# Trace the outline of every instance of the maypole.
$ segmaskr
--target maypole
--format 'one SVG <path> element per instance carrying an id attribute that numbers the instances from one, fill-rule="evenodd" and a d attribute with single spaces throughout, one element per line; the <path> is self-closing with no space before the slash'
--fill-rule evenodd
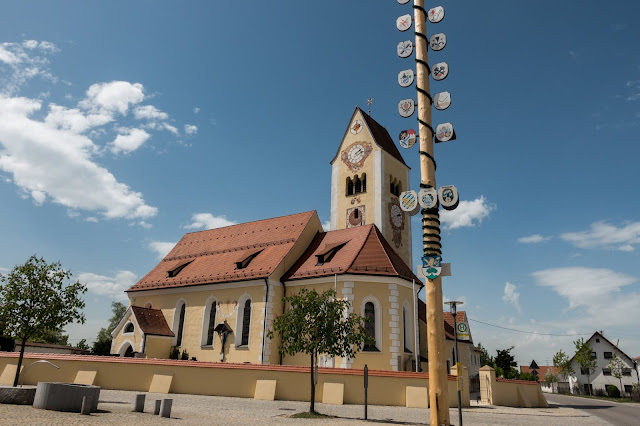
<path id="1" fill-rule="evenodd" d="M 421 175 L 420 192 L 406 191 L 401 194 L 400 203 L 403 210 L 411 215 L 422 212 L 423 248 L 422 271 L 426 279 L 427 330 L 429 385 L 430 425 L 450 425 L 444 324 L 442 283 L 440 278 L 442 257 L 440 231 L 439 206 L 449 210 L 455 209 L 458 204 L 458 194 L 455 186 L 443 186 L 436 192 L 436 163 L 434 151 L 434 142 L 445 142 L 456 138 L 451 123 L 439 124 L 434 131 L 432 124 L 432 104 L 440 111 L 449 107 L 451 101 L 449 92 L 443 92 L 430 96 L 429 75 L 436 81 L 444 80 L 448 74 L 448 65 L 443 61 L 430 67 L 428 61 L 428 47 L 435 51 L 441 51 L 446 46 L 446 36 L 441 33 L 432 35 L 428 40 L 426 33 L 426 19 L 435 24 L 444 19 L 444 8 L 438 6 L 427 11 L 424 7 L 424 0 L 414 0 L 414 6 L 416 70 L 415 77 L 417 94 L 418 136 L 414 130 L 403 130 L 400 134 L 400 145 L 404 148 L 409 148 L 415 144 L 417 135 L 419 138 L 420 169 Z M 411 116 L 416 108 L 413 99 L 403 99 L 398 106 L 399 115 L 406 118 Z M 414 81 L 413 69 L 408 69 L 400 72 L 397 79 L 401 87 L 409 87 Z M 409 40 L 398 43 L 398 56 L 405 58 L 412 54 L 414 44 Z M 407 31 L 411 26 L 412 15 L 403 15 L 397 19 L 396 24 L 399 31 Z M 401 4 L 406 4 L 410 0 L 396 0 Z"/>

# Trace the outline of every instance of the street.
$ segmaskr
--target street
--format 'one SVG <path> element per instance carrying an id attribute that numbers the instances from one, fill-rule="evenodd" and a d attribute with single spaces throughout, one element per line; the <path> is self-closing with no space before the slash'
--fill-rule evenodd
<path id="1" fill-rule="evenodd" d="M 640 404 L 634 403 L 619 403 L 602 400 L 578 397 L 568 395 L 548 394 L 544 394 L 550 404 L 561 404 L 575 409 L 584 411 L 591 415 L 595 416 L 613 425 L 638 425 L 640 422 Z"/>

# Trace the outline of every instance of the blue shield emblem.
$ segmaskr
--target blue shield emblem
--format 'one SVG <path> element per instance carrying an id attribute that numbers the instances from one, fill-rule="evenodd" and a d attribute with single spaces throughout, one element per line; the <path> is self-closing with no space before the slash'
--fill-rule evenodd
<path id="1" fill-rule="evenodd" d="M 441 264 L 441 260 L 442 260 L 441 256 L 424 256 L 422 259 L 423 262 L 422 271 L 423 274 L 426 278 L 431 280 L 437 278 L 440 274 L 442 269 Z"/>

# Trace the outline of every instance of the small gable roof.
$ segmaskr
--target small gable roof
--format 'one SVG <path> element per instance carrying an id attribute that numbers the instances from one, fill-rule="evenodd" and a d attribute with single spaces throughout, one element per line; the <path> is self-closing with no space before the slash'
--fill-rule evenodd
<path id="1" fill-rule="evenodd" d="M 358 111 L 359 111 L 364 119 L 365 123 L 377 145 L 378 145 L 385 151 L 395 158 L 408 168 L 411 169 L 405 162 L 387 130 L 369 115 L 360 108 L 356 106 L 351 121 Z M 338 151 L 331 162 L 335 161 L 336 158 L 339 158 L 340 150 L 339 146 Z M 349 131 L 350 121 L 345 134 Z"/>
<path id="2" fill-rule="evenodd" d="M 554 374 L 558 375 L 560 371 L 561 370 L 557 367 L 551 366 L 538 366 L 540 367 L 536 370 L 538 374 L 537 376 L 539 382 L 544 382 L 544 378 L 547 373 L 547 371 L 551 370 Z M 520 372 L 523 373 L 532 373 L 533 370 L 528 366 L 520 366 Z"/>
<path id="3" fill-rule="evenodd" d="M 182 287 L 196 285 L 268 278 L 277 268 L 296 243 L 309 223 L 314 219 L 320 228 L 319 219 L 315 211 L 307 212 L 185 234 L 163 260 L 126 292 Z M 237 269 L 237 263 L 257 252 L 259 252 L 243 269 Z M 168 271 L 179 271 L 174 274 Z"/>
<path id="4" fill-rule="evenodd" d="M 131 308 L 137 322 L 142 332 L 147 335 L 153 335 L 174 337 L 175 335 L 169 327 L 161 310 L 136 306 L 132 306 Z"/>
<path id="5" fill-rule="evenodd" d="M 315 237 L 306 251 L 282 277 L 282 281 L 286 281 L 339 274 L 351 274 L 389 276 L 396 276 L 410 281 L 415 280 L 418 285 L 422 285 L 421 281 L 395 252 L 387 242 L 376 226 L 372 224 L 363 226 L 319 233 Z M 343 244 L 330 259 L 322 264 L 318 263 L 318 256 Z"/>

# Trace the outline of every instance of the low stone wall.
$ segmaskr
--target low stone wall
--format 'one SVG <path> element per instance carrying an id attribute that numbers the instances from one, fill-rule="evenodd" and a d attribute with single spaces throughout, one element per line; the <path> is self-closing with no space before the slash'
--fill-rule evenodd
<path id="1" fill-rule="evenodd" d="M 27 405 L 33 405 L 36 389 L 31 387 L 27 388 L 23 388 L 4 386 L 0 386 L 0 404 Z"/>
<path id="2" fill-rule="evenodd" d="M 258 381 L 277 381 L 273 398 L 279 400 L 308 401 L 310 392 L 309 368 L 304 367 L 249 364 L 237 364 L 189 361 L 48 354 L 25 354 L 25 365 L 29 365 L 34 359 L 45 359 L 58 365 L 60 369 L 34 369 L 27 371 L 24 381 L 25 385 L 40 382 L 59 382 L 92 384 L 105 389 L 211 395 L 252 398 L 256 397 L 256 385 Z M 428 374 L 422 373 L 369 370 L 368 403 L 374 405 L 387 405 L 404 406 L 416 403 L 407 399 L 408 388 L 419 388 L 428 389 Z M 364 404 L 363 370 L 332 368 L 319 368 L 316 401 L 322 402 L 325 385 L 343 384 L 342 402 L 346 404 Z M 4 374 L 4 370 L 15 372 L 18 354 L 0 352 L 0 385 L 11 374 Z M 450 407 L 457 407 L 456 388 L 456 376 L 448 376 Z M 468 405 L 468 397 L 463 402 L 463 406 Z"/>
<path id="3" fill-rule="evenodd" d="M 481 401 L 486 404 L 503 406 L 520 407 L 549 407 L 538 382 L 515 380 L 509 380 L 496 378 L 495 370 L 487 365 L 479 369 Z"/>

